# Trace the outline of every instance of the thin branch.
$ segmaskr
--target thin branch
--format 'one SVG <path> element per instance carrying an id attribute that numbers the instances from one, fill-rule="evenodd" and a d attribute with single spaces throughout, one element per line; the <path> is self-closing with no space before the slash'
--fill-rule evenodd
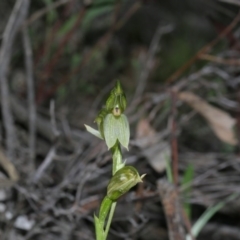
<path id="1" fill-rule="evenodd" d="M 165 81 L 168 83 L 170 83 L 178 79 L 182 73 L 186 70 L 204 54 L 208 53 L 219 41 L 231 32 L 231 31 L 237 24 L 240 20 L 240 10 L 239 12 L 232 22 L 213 40 L 209 43 L 204 46 L 189 60 L 174 73 Z"/>
<path id="2" fill-rule="evenodd" d="M 44 86 L 46 82 L 46 81 L 51 75 L 58 62 L 64 51 L 64 48 L 69 41 L 72 37 L 76 31 L 76 30 L 80 25 L 84 17 L 86 12 L 86 8 L 84 6 L 79 12 L 78 16 L 72 27 L 63 37 L 60 42 L 56 51 L 51 58 L 47 65 L 45 66 L 44 75 L 43 79 L 38 88 L 41 91 L 38 91 L 37 98 L 37 103 L 41 103 L 44 99 L 45 95 L 46 95 L 44 91 Z M 61 25 L 57 26 L 56 24 L 57 28 Z"/>
<path id="3" fill-rule="evenodd" d="M 43 174 L 55 158 L 56 154 L 56 150 L 54 145 L 49 151 L 46 157 L 42 163 L 37 170 L 34 177 L 33 182 L 37 183 L 42 176 Z"/>
<path id="4" fill-rule="evenodd" d="M 61 40 L 56 51 L 52 57 L 49 63 L 45 68 L 45 74 L 46 80 L 50 76 L 53 70 L 60 58 L 63 53 L 65 47 L 67 43 L 71 38 L 76 31 L 77 29 L 80 25 L 84 17 L 86 12 L 85 8 L 82 8 L 79 13 L 77 18 L 73 26 Z"/>
<path id="5" fill-rule="evenodd" d="M 240 1 L 238 0 L 219 0 L 217 1 L 224 2 L 230 4 L 231 4 L 235 5 L 240 6 Z"/>
<path id="6" fill-rule="evenodd" d="M 30 159 L 33 169 L 35 168 L 35 162 L 34 164 L 35 155 L 36 135 L 36 115 L 35 96 L 33 70 L 33 64 L 32 53 L 31 44 L 28 33 L 27 27 L 24 27 L 22 31 L 24 48 L 25 56 L 26 76 L 28 93 L 28 98 L 29 118 L 29 151 Z"/>
<path id="7" fill-rule="evenodd" d="M 159 193 L 163 207 L 167 224 L 168 226 L 169 239 L 172 240 L 185 240 L 185 235 L 186 233 L 184 224 L 181 213 L 181 208 L 182 210 L 181 204 L 179 198 L 178 192 L 175 186 L 167 181 L 163 179 L 157 181 L 157 184 Z"/>
<path id="8" fill-rule="evenodd" d="M 42 17 L 46 14 L 54 9 L 59 7 L 69 2 L 69 0 L 60 0 L 57 2 L 55 2 L 40 10 L 31 15 L 25 22 L 24 25 L 24 27 L 28 26 L 34 22 L 35 21 Z"/>
<path id="9" fill-rule="evenodd" d="M 178 160 L 179 162 L 178 155 L 178 148 L 177 133 L 176 113 L 176 92 L 171 92 L 172 105 L 171 114 L 171 145 L 172 163 L 172 168 L 173 178 L 175 186 L 179 185 L 178 184 Z"/>
<path id="10" fill-rule="evenodd" d="M 153 59 L 158 49 L 159 45 L 160 37 L 161 39 L 162 35 L 166 34 L 172 31 L 173 27 L 170 25 L 164 26 L 164 27 L 160 25 L 157 29 L 150 45 L 148 53 L 146 57 L 146 60 L 144 64 L 143 70 L 141 71 L 138 83 L 135 94 L 133 98 L 133 100 L 134 100 L 143 93 L 148 78 L 152 68 L 153 64 Z"/>
<path id="11" fill-rule="evenodd" d="M 59 137 L 60 136 L 60 132 L 57 127 L 56 119 L 55 114 L 55 101 L 53 100 L 51 100 L 50 105 L 50 113 L 51 121 L 52 131 L 55 138 Z"/>
<path id="12" fill-rule="evenodd" d="M 201 54 L 199 58 L 203 60 L 205 60 L 213 62 L 220 64 L 229 65 L 236 66 L 240 66 L 240 60 L 236 58 L 226 59 L 219 57 L 208 54 Z"/>
<path id="13" fill-rule="evenodd" d="M 72 6 L 73 0 L 67 1 L 68 4 L 64 4 L 67 6 L 64 6 L 63 14 L 61 14 L 61 17 L 56 20 L 51 28 L 51 31 L 46 31 L 48 32 L 45 39 L 41 44 L 37 51 L 36 57 L 34 62 L 36 67 L 40 62 L 44 61 L 43 60 L 47 55 L 48 52 L 51 52 L 51 48 L 54 41 L 60 30 L 60 29 L 64 24 L 64 23 L 69 15 L 69 11 Z"/>
<path id="14" fill-rule="evenodd" d="M 29 5 L 29 0 L 17 0 L 8 22 L 3 34 L 2 44 L 0 52 L 0 77 L 1 97 L 2 107 L 3 123 L 6 130 L 6 134 L 7 156 L 13 161 L 16 141 L 16 136 L 15 132 L 13 119 L 11 111 L 10 102 L 9 90 L 7 80 L 7 76 L 9 64 L 11 56 L 11 51 L 14 39 L 19 28 L 23 22 L 26 17 Z"/>
<path id="15" fill-rule="evenodd" d="M 120 29 L 135 12 L 140 8 L 141 4 L 139 5 L 138 1 L 131 6 L 131 7 L 122 18 L 115 23 L 96 43 L 84 57 L 80 64 L 76 67 L 69 73 L 68 73 L 60 79 L 58 83 L 45 93 L 45 98 L 48 97 L 52 96 L 60 86 L 67 83 L 68 81 L 88 64 L 96 50 L 106 48 L 108 45 L 108 43 L 112 37 L 114 32 Z M 40 98 L 39 102 L 43 100 L 41 99 Z M 38 96 L 37 99 L 39 99 Z"/>

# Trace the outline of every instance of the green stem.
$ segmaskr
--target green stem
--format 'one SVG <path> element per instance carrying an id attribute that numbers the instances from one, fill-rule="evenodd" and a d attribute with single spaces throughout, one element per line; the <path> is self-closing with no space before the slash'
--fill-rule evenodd
<path id="1" fill-rule="evenodd" d="M 97 240 L 104 240 L 106 239 L 106 235 L 104 230 L 105 224 L 106 219 L 109 213 L 109 211 L 113 203 L 113 202 L 110 198 L 106 196 L 103 200 L 101 204 L 100 210 L 99 213 L 99 217 L 98 219 L 95 215 L 94 217 L 95 223 L 96 236 Z"/>
<path id="2" fill-rule="evenodd" d="M 117 171 L 123 167 L 122 156 L 122 154 L 120 144 L 118 140 L 115 145 L 111 148 L 111 150 L 113 157 L 113 162 L 112 175 L 114 175 Z"/>
<path id="3" fill-rule="evenodd" d="M 103 200 L 101 204 L 100 210 L 99 213 L 99 220 L 102 226 L 104 227 L 104 224 L 107 217 L 110 209 L 113 203 L 113 201 L 106 196 Z"/>
<path id="4" fill-rule="evenodd" d="M 105 240 L 107 239 L 108 234 L 112 220 L 115 210 L 117 203 L 118 202 L 113 202 L 111 206 L 111 208 L 108 219 L 105 231 Z"/>
<path id="5" fill-rule="evenodd" d="M 116 143 L 111 149 L 113 157 L 113 166 L 112 171 L 113 175 L 120 169 L 124 166 L 124 164 L 122 160 L 122 155 L 120 143 L 117 141 Z M 113 202 L 111 205 L 111 207 L 109 215 L 106 226 L 105 233 L 105 239 L 103 240 L 106 240 L 110 227 L 113 217 L 117 203 L 118 202 Z"/>
<path id="6" fill-rule="evenodd" d="M 96 230 L 97 240 L 106 240 L 114 214 L 117 202 L 114 202 L 106 196 L 102 201 L 99 213 L 99 217 L 98 219 L 95 215 L 95 226 Z M 122 156 L 120 143 L 117 141 L 115 145 L 111 148 L 111 150 L 113 157 L 113 167 L 112 171 L 113 175 L 120 169 L 125 165 L 122 161 Z M 106 228 L 105 226 L 106 218 L 107 219 Z"/>
<path id="7" fill-rule="evenodd" d="M 94 217 L 95 227 L 96 239 L 97 240 L 105 240 L 104 232 L 103 227 L 98 218 L 95 214 Z"/>

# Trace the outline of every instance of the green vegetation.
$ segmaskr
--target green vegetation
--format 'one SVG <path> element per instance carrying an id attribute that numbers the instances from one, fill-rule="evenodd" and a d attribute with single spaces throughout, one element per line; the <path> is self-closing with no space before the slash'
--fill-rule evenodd
<path id="1" fill-rule="evenodd" d="M 98 125 L 98 131 L 86 126 L 87 130 L 97 137 L 105 140 L 107 147 L 111 150 L 113 159 L 112 170 L 113 176 L 109 182 L 107 189 L 107 194 L 103 200 L 100 207 L 99 216 L 94 216 L 95 221 L 96 237 L 97 240 L 105 240 L 107 237 L 117 201 L 121 196 L 127 192 L 138 183 L 142 182 L 143 174 L 140 178 L 138 171 L 132 166 L 125 166 L 125 163 L 122 158 L 121 147 L 122 146 L 128 149 L 130 134 L 129 126 L 127 118 L 123 113 L 127 105 L 126 98 L 119 81 L 117 81 L 106 102 L 106 106 L 101 110 L 95 120 Z"/>

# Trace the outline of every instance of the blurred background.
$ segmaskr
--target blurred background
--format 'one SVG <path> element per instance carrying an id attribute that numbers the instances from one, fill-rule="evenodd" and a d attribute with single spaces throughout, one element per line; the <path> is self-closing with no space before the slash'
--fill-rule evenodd
<path id="1" fill-rule="evenodd" d="M 144 183 L 137 186 L 120 199 L 108 239 L 173 240 L 170 233 L 182 228 L 184 237 L 178 236 L 175 240 L 185 239 L 189 230 L 208 208 L 215 214 L 211 219 L 205 219 L 205 224 L 195 239 L 231 240 L 240 239 L 240 157 L 240 12 L 240 0 L 234 0 L 81 0 L 9 0 L 0 2 L 0 153 L 0 240 L 82 240 L 94 239 L 93 213 L 98 211 L 100 203 L 106 192 L 106 187 L 111 176 L 111 157 L 104 142 L 96 138 L 85 130 L 84 123 L 96 128 L 94 120 L 105 101 L 116 80 L 120 80 L 128 100 L 126 114 L 130 123 L 131 133 L 130 150 L 122 152 L 128 164 L 135 166 L 141 174 L 147 173 Z M 178 219 L 172 226 L 171 219 Z M 218 205 L 217 213 L 212 210 Z"/>

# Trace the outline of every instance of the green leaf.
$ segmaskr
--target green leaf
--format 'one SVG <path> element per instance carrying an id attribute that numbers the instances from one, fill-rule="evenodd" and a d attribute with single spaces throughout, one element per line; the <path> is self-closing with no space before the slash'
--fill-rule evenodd
<path id="1" fill-rule="evenodd" d="M 184 189 L 183 194 L 185 200 L 184 204 L 184 208 L 186 213 L 189 218 L 191 217 L 191 206 L 188 200 L 190 199 L 191 189 L 191 184 L 190 184 L 193 180 L 194 175 L 194 171 L 193 164 L 189 164 L 187 168 L 184 173 L 181 186 L 187 185 L 188 186 Z"/>
<path id="2" fill-rule="evenodd" d="M 71 58 L 71 67 L 72 69 L 79 65 L 79 63 L 80 63 L 82 59 L 82 55 L 78 54 L 79 53 L 74 53 Z"/>
<path id="3" fill-rule="evenodd" d="M 54 8 L 50 10 L 47 14 L 47 22 L 50 24 L 55 21 L 58 15 L 56 10 Z M 52 3 L 53 5 L 53 1 L 51 0 L 44 0 L 44 1 L 47 6 L 47 7 L 51 6 Z"/>
<path id="4" fill-rule="evenodd" d="M 78 13 L 76 14 L 75 14 L 71 16 L 67 19 L 59 30 L 58 32 L 59 36 L 57 37 L 63 37 L 66 33 L 70 31 L 76 22 L 78 17 Z"/>
<path id="5" fill-rule="evenodd" d="M 96 18 L 100 16 L 108 16 L 109 13 L 110 15 L 114 8 L 114 5 L 106 5 L 108 6 L 93 7 L 87 11 L 82 22 L 82 27 L 83 31 L 87 31 L 91 26 L 91 25 Z"/>
<path id="6" fill-rule="evenodd" d="M 116 167 L 116 171 L 117 171 L 123 168 L 124 166 L 125 168 L 126 161 L 125 159 L 123 163 L 119 163 Z"/>
<path id="7" fill-rule="evenodd" d="M 121 145 L 127 149 L 128 149 L 128 147 L 130 136 L 129 124 L 127 118 L 124 114 L 122 114 L 118 117 L 116 117 L 112 114 L 110 113 L 109 115 L 108 113 L 104 120 L 103 127 L 105 140 L 108 147 L 108 149 L 112 148 L 115 144 L 117 140 L 119 141 Z"/>
<path id="8" fill-rule="evenodd" d="M 86 128 L 86 130 L 95 136 L 101 139 L 103 139 L 100 133 L 100 132 L 93 128 L 85 124 L 84 125 Z"/>
<path id="9" fill-rule="evenodd" d="M 101 205 L 99 213 L 99 220 L 101 223 L 103 227 L 105 222 L 105 221 L 108 215 L 108 214 L 113 202 L 111 199 L 106 196 L 103 200 L 101 204 Z"/>
<path id="10" fill-rule="evenodd" d="M 237 193 L 235 194 L 233 194 L 230 196 L 225 200 L 220 202 L 216 205 L 212 207 L 209 207 L 201 216 L 196 222 L 193 226 L 191 230 L 192 235 L 195 237 L 197 237 L 199 233 L 206 224 L 210 219 L 210 218 L 230 201 L 236 198 L 236 197 L 240 195 Z M 190 235 L 189 234 L 186 236 L 186 240 L 190 240 L 192 239 Z"/>
<path id="11" fill-rule="evenodd" d="M 102 224 L 97 216 L 94 214 L 95 231 L 96 235 L 96 240 L 104 240 L 104 230 Z"/>

